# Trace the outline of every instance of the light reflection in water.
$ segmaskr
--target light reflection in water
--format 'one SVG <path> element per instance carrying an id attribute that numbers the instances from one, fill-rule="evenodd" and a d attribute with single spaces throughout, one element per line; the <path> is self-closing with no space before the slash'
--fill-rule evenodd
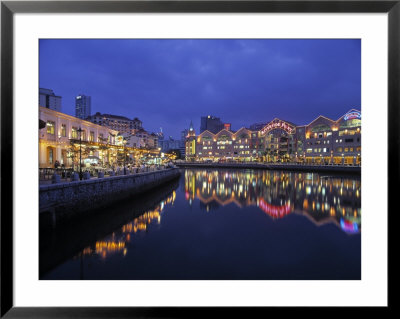
<path id="1" fill-rule="evenodd" d="M 352 177 L 322 176 L 316 173 L 298 173 L 292 172 L 251 170 L 245 171 L 219 170 L 185 170 L 185 198 L 191 205 L 195 198 L 199 199 L 207 211 L 212 207 L 221 206 L 233 203 L 240 207 L 255 205 L 271 217 L 275 219 L 282 218 L 291 213 L 295 213 L 304 215 L 317 225 L 333 222 L 346 233 L 359 233 L 361 229 L 361 180 Z"/>
<path id="2" fill-rule="evenodd" d="M 75 256 L 75 259 L 82 255 L 88 255 L 92 256 L 95 255 L 99 256 L 103 259 L 105 259 L 111 255 L 117 253 L 121 253 L 124 257 L 127 253 L 127 243 L 131 241 L 135 233 L 145 231 L 150 224 L 155 223 L 160 224 L 162 213 L 165 207 L 174 203 L 176 197 L 176 193 L 174 190 L 169 197 L 162 201 L 152 210 L 147 211 L 133 220 L 133 221 L 122 226 L 121 230 L 102 240 L 95 243 L 95 244 L 85 248 L 79 255 Z"/>

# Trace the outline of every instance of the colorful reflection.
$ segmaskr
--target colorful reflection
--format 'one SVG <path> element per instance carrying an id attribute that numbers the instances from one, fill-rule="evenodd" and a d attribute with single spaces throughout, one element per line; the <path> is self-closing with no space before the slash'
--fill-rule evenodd
<path id="1" fill-rule="evenodd" d="M 302 173 L 275 171 L 249 170 L 185 170 L 185 198 L 191 205 L 195 198 L 200 200 L 200 206 L 207 210 L 232 203 L 240 207 L 253 205 L 274 219 L 280 219 L 292 213 L 304 215 L 317 225 L 333 222 L 347 233 L 357 233 L 361 231 L 361 183 L 360 179 L 349 177 L 325 176 L 315 173 Z"/>
<path id="2" fill-rule="evenodd" d="M 171 195 L 157 205 L 154 209 L 147 211 L 132 221 L 122 226 L 120 230 L 107 237 L 100 241 L 97 241 L 95 244 L 85 248 L 81 253 L 76 256 L 76 258 L 82 255 L 98 256 L 104 259 L 114 254 L 119 253 L 125 256 L 128 251 L 128 243 L 133 240 L 136 233 L 141 232 L 146 232 L 150 224 L 160 224 L 163 210 L 169 205 L 173 205 L 176 198 L 176 193 L 174 190 Z"/>

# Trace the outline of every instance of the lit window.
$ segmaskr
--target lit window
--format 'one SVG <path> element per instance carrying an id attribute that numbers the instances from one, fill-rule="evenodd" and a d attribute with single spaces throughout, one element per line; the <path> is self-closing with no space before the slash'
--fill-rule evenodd
<path id="1" fill-rule="evenodd" d="M 55 129 L 55 122 L 48 121 L 46 127 L 47 125 L 47 133 L 50 134 L 54 135 Z"/>
<path id="2" fill-rule="evenodd" d="M 77 138 L 78 138 L 77 128 L 76 127 L 72 127 L 71 133 L 71 137 L 76 139 Z"/>
<path id="3" fill-rule="evenodd" d="M 64 124 L 62 124 L 61 129 L 61 136 L 66 137 L 66 125 Z"/>

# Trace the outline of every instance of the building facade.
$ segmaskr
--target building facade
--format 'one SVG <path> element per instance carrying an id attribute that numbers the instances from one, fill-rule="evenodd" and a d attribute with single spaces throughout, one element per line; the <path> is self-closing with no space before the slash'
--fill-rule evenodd
<path id="1" fill-rule="evenodd" d="M 39 168 L 53 168 L 56 162 L 67 168 L 77 166 L 77 151 L 80 142 L 83 150 L 84 157 L 91 156 L 96 157 L 105 164 L 113 164 L 114 160 L 113 149 L 113 145 L 116 145 L 115 138 L 119 132 L 60 112 L 43 107 L 39 107 L 39 118 L 46 123 L 46 127 L 39 130 Z M 105 151 L 105 145 L 109 146 Z"/>
<path id="2" fill-rule="evenodd" d="M 244 127 L 235 132 L 223 129 L 216 133 L 207 130 L 196 136 L 192 125 L 186 138 L 186 160 L 193 161 L 246 161 L 269 162 L 289 162 L 315 164 L 334 164 L 361 165 L 361 111 L 352 109 L 335 121 L 321 115 L 308 125 L 298 126 L 293 123 L 276 118 L 258 130 L 251 130 Z"/>
<path id="3" fill-rule="evenodd" d="M 56 96 L 53 91 L 52 89 L 39 88 L 39 106 L 54 110 L 60 112 L 61 112 L 62 108 L 62 97 L 60 96 Z"/>
<path id="4" fill-rule="evenodd" d="M 138 118 L 130 119 L 126 117 L 122 116 L 115 115 L 109 114 L 102 114 L 99 112 L 97 112 L 93 115 L 87 117 L 87 120 L 96 124 L 100 125 L 105 126 L 111 129 L 116 130 L 122 133 L 133 133 L 138 130 L 142 129 L 142 122 Z"/>
<path id="5" fill-rule="evenodd" d="M 91 114 L 91 98 L 90 96 L 86 96 L 81 94 L 81 95 L 76 96 L 75 101 L 75 116 L 78 118 L 86 120 Z"/>

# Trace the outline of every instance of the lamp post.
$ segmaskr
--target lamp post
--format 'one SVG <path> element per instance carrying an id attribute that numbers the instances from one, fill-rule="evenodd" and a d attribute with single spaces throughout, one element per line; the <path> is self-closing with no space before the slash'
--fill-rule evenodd
<path id="1" fill-rule="evenodd" d="M 125 146 L 127 141 L 126 141 L 124 137 L 123 142 L 124 158 L 124 175 L 126 175 L 126 159 Z"/>
<path id="2" fill-rule="evenodd" d="M 82 179 L 82 169 L 81 158 L 82 160 L 81 153 L 81 140 L 82 142 L 81 136 L 82 130 L 80 126 L 78 130 L 77 130 L 79 133 L 79 142 L 80 148 L 79 153 L 80 158 L 79 171 L 79 175 L 81 181 Z"/>

